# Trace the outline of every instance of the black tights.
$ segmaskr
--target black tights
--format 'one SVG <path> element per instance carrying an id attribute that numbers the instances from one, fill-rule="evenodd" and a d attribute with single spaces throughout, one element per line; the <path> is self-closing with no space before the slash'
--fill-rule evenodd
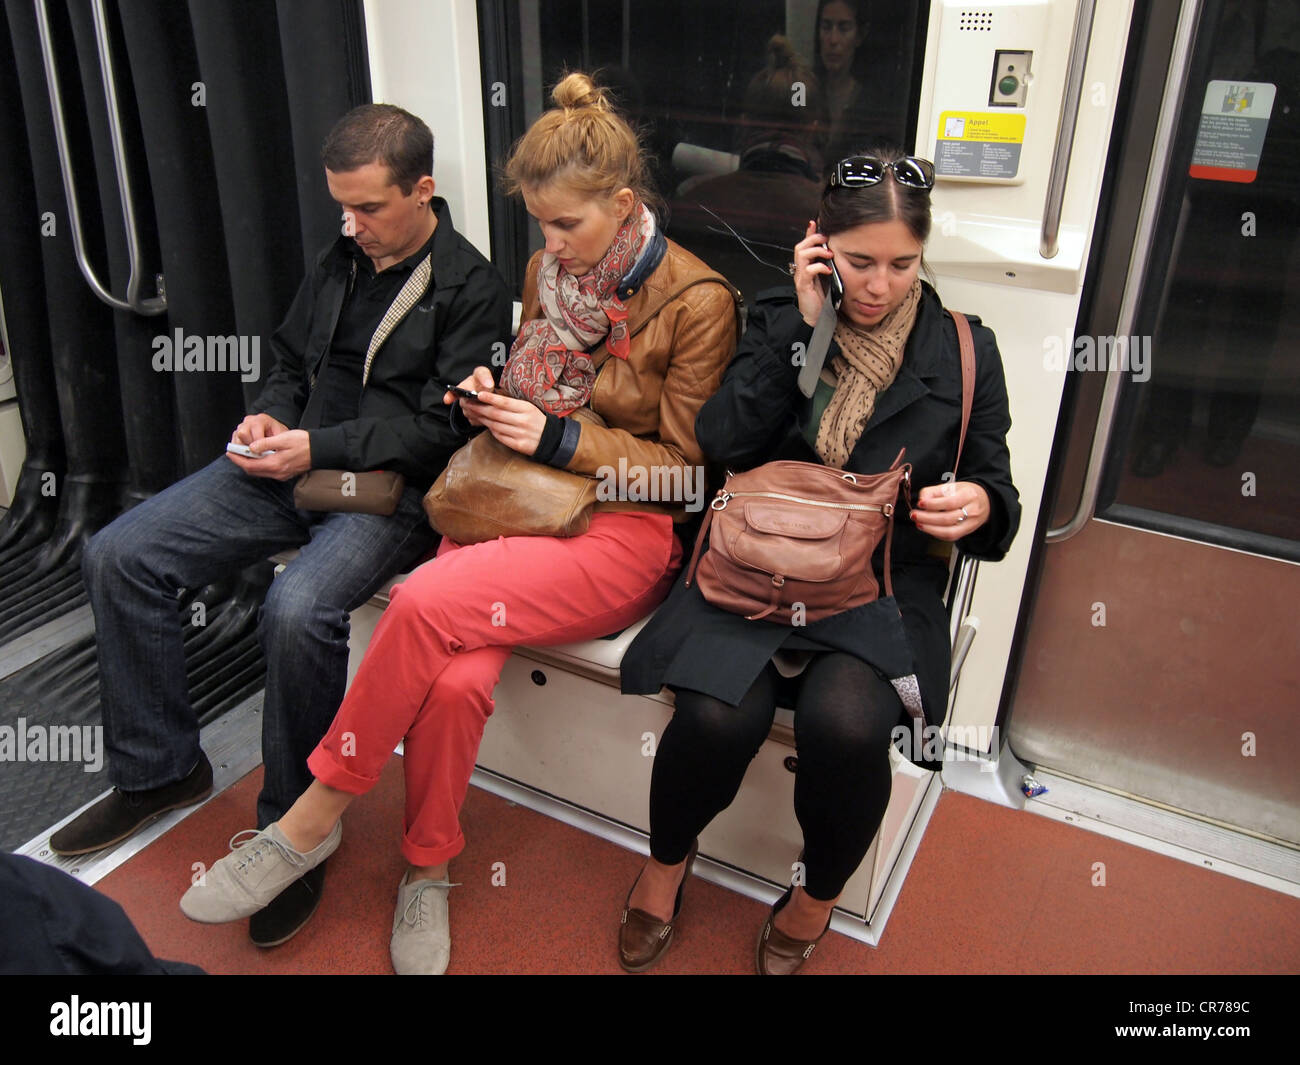
<path id="1" fill-rule="evenodd" d="M 866 854 L 886 810 L 892 785 L 888 751 L 891 732 L 901 719 L 902 707 L 893 687 L 864 662 L 846 653 L 819 653 L 793 682 L 798 687 L 794 705 L 798 765 L 794 794 L 795 814 L 804 832 L 805 891 L 823 902 L 837 897 Z M 748 766 L 770 732 L 783 679 L 769 663 L 737 707 L 686 688 L 676 691 L 676 710 L 659 743 L 654 762 L 650 801 L 651 853 L 658 862 L 671 865 L 684 860 L 694 839 L 735 797 Z"/>

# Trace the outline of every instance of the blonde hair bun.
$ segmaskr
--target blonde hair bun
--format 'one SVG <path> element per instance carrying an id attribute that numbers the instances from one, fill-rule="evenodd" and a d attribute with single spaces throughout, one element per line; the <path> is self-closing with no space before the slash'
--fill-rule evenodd
<path id="1" fill-rule="evenodd" d="M 610 105 L 604 91 L 596 86 L 589 76 L 580 72 L 573 72 L 566 75 L 552 90 L 552 99 L 556 106 L 569 110 L 592 108 L 602 111 L 610 111 Z"/>
<path id="2" fill-rule="evenodd" d="M 631 190 L 638 201 L 653 207 L 655 200 L 649 174 L 649 162 L 635 132 L 614 107 L 608 91 L 599 87 L 586 72 L 569 72 L 560 80 L 551 93 L 555 107 L 541 115 L 515 144 L 502 170 L 506 191 L 515 195 L 526 187 L 540 187 L 557 180 L 584 197 L 607 199 L 625 187 Z"/>

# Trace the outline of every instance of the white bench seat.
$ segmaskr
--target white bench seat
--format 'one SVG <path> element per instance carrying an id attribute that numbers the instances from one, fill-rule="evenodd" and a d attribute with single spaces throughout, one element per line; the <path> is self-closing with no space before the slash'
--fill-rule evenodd
<path id="1" fill-rule="evenodd" d="M 494 694 L 495 709 L 480 746 L 477 766 L 491 776 L 538 798 L 538 808 L 552 813 L 556 801 L 588 818 L 593 832 L 611 822 L 648 836 L 648 799 L 654 751 L 672 712 L 672 695 L 667 690 L 652 696 L 624 696 L 619 689 L 621 659 L 648 617 L 613 636 L 550 647 L 519 646 L 506 664 Z M 790 711 L 779 710 L 772 732 L 749 768 L 737 800 L 702 833 L 699 853 L 740 874 L 739 880 L 757 885 L 752 890 L 733 879 L 733 885 L 766 898 L 791 879 L 791 866 L 801 847 L 802 835 L 793 812 L 794 738 Z M 917 768 L 891 748 L 893 783 L 889 806 L 874 844 L 845 888 L 838 910 L 852 918 L 847 927 L 838 918 L 836 926 L 874 944 L 941 787 L 939 776 Z M 400 574 L 352 615 L 349 679 L 353 676 L 393 587 L 410 575 Z M 297 552 L 285 552 L 274 560 L 286 563 Z"/>

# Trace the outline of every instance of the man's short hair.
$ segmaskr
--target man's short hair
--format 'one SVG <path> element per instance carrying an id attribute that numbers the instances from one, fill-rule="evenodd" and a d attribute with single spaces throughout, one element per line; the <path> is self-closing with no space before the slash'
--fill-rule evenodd
<path id="1" fill-rule="evenodd" d="M 413 186 L 421 177 L 433 174 L 434 138 L 428 126 L 420 119 L 401 108 L 386 104 L 366 104 L 353 109 L 340 119 L 327 136 L 322 147 L 321 158 L 326 169 L 336 173 L 348 172 L 376 162 L 387 166 L 391 184 L 397 184 L 403 196 L 409 195 Z"/>

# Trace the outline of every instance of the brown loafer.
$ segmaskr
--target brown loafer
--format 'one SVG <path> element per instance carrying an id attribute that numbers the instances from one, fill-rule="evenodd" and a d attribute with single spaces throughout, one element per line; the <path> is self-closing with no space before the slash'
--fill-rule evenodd
<path id="1" fill-rule="evenodd" d="M 622 912 L 619 937 L 619 962 L 627 972 L 644 972 L 656 964 L 667 950 L 672 940 L 675 924 L 680 913 L 685 883 L 688 879 L 699 847 L 696 839 L 688 853 L 681 883 L 678 888 L 672 920 L 665 923 L 645 911 L 626 905 Z M 628 904 L 635 887 L 635 883 L 629 892 Z"/>
<path id="2" fill-rule="evenodd" d="M 822 934 L 812 941 L 800 941 L 787 936 L 775 927 L 774 920 L 777 913 L 788 903 L 793 891 L 792 886 L 774 905 L 759 934 L 756 951 L 756 967 L 759 975 L 793 975 L 812 954 L 816 946 L 829 928 L 830 916 Z"/>

